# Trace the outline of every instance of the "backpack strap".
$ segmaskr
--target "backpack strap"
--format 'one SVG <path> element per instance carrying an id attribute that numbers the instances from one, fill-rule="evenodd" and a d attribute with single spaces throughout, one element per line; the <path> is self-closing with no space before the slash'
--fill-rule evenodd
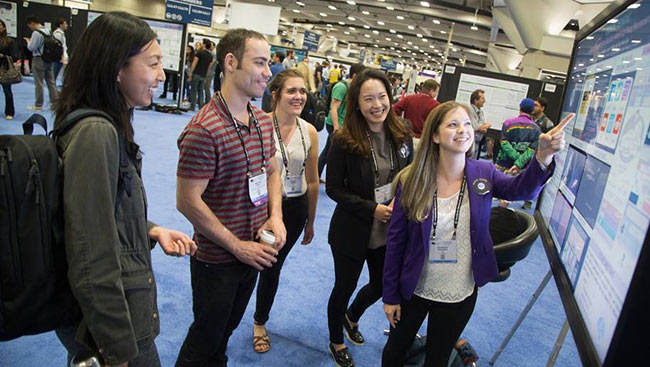
<path id="1" fill-rule="evenodd" d="M 30 116 L 22 125 L 24 135 L 32 135 L 35 124 L 41 126 L 46 133 L 48 132 L 47 125 L 47 121 L 44 116 L 35 113 Z"/>
<path id="2" fill-rule="evenodd" d="M 67 115 L 56 127 L 51 133 L 55 137 L 60 136 L 64 134 L 78 122 L 88 117 L 101 117 L 113 123 L 113 118 L 103 111 L 90 108 L 79 108 Z M 127 156 L 124 139 L 122 137 L 118 137 L 119 145 L 119 155 L 120 165 L 118 177 L 118 198 L 120 193 L 125 192 L 130 197 L 132 193 L 132 177 L 128 170 L 128 165 Z"/>

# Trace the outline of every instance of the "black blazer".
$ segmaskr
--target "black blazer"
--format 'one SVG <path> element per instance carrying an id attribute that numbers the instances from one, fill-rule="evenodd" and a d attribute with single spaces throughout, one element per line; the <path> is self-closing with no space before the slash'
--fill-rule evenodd
<path id="1" fill-rule="evenodd" d="M 377 205 L 374 196 L 375 181 L 373 164 L 371 157 L 366 158 L 358 154 L 347 152 L 337 138 L 333 135 L 327 158 L 326 193 L 333 200 L 337 203 L 330 224 L 328 240 L 333 249 L 356 259 L 365 259 L 375 210 Z M 413 156 L 413 143 L 411 137 L 404 145 L 395 147 L 395 153 L 397 157 L 396 173 L 411 163 Z"/>

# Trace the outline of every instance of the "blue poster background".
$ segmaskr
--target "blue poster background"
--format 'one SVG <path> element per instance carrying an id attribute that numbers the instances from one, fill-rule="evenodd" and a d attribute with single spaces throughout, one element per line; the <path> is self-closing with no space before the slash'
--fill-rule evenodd
<path id="1" fill-rule="evenodd" d="M 182 23 L 188 23 L 210 27 L 212 22 L 213 0 L 166 0 L 165 20 L 166 19 Z"/>

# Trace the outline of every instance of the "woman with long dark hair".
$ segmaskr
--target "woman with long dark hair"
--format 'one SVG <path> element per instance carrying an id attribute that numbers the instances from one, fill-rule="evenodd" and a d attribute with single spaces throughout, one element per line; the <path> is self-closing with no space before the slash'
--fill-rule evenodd
<path id="1" fill-rule="evenodd" d="M 157 241 L 167 255 L 181 256 L 194 253 L 196 247 L 193 241 L 183 233 L 158 226 L 147 220 L 146 197 L 141 177 L 141 157 L 139 146 L 135 143 L 132 122 L 134 107 L 149 105 L 158 84 L 165 80 L 161 62 L 162 54 L 154 33 L 143 20 L 124 12 L 105 13 L 92 22 L 84 32 L 79 43 L 90 47 L 79 47 L 72 53 L 62 91 L 55 105 L 55 134 L 71 114 L 83 108 L 100 111 L 105 116 L 93 115 L 80 120 L 73 126 L 57 135 L 57 147 L 62 158 L 65 237 L 69 282 L 82 311 L 82 319 L 75 325 L 57 330 L 57 334 L 71 356 L 92 356 L 102 360 L 106 366 L 159 366 L 160 362 L 154 341 L 159 331 L 159 318 L 156 302 L 156 288 L 151 260 L 151 250 Z"/>
<path id="2" fill-rule="evenodd" d="M 0 67 L 4 67 L 3 63 L 8 63 L 5 67 L 14 68 L 13 64 L 9 62 L 14 60 L 15 54 L 15 48 L 14 41 L 8 37 L 5 21 L 0 20 Z M 10 84 L 2 84 L 2 87 L 5 98 L 5 118 L 8 120 L 12 120 L 15 114 L 15 110 L 12 89 Z M 8 61 L 6 56 L 10 57 Z"/>
<path id="3" fill-rule="evenodd" d="M 391 325 L 391 331 L 382 355 L 382 367 L 403 367 L 405 357 L 424 319 L 428 316 L 425 366 L 446 366 L 455 343 L 471 317 L 479 288 L 497 276 L 497 264 L 489 231 L 490 213 L 493 196 L 510 200 L 532 199 L 538 194 L 544 183 L 553 175 L 553 156 L 564 148 L 563 128 L 574 115 L 569 115 L 553 130 L 540 136 L 537 152 L 527 169 L 516 177 L 507 176 L 496 169 L 492 163 L 473 160 L 474 133 L 467 106 L 453 102 L 446 102 L 435 108 L 426 120 L 419 147 L 412 164 L 398 175 L 394 209 L 387 238 L 383 296 L 385 314 Z"/>
<path id="4" fill-rule="evenodd" d="M 328 322 L 330 337 L 329 351 L 338 366 L 349 367 L 355 364 L 344 343 L 344 332 L 350 342 L 356 345 L 364 345 L 364 339 L 358 327 L 359 320 L 365 310 L 381 298 L 386 233 L 392 210 L 391 182 L 396 174 L 410 162 L 413 150 L 411 132 L 405 123 L 397 117 L 392 108 L 391 84 L 383 72 L 368 68 L 355 77 L 347 93 L 347 108 L 343 128 L 333 136 L 328 158 L 326 193 L 337 203 L 330 225 L 328 238 L 333 255 L 335 271 L 335 283 L 328 302 Z M 370 280 L 359 292 L 348 308 L 349 301 L 356 286 L 365 261 L 368 265 Z"/>
<path id="5" fill-rule="evenodd" d="M 308 91 L 302 75 L 295 70 L 289 69 L 280 72 L 274 76 L 268 87 L 271 95 L 272 116 L 274 128 L 274 136 L 276 147 L 276 162 L 281 174 L 282 190 L 282 206 L 283 220 L 287 233 L 286 242 L 276 257 L 277 262 L 260 273 L 257 289 L 256 308 L 254 316 L 253 345 L 255 352 L 264 353 L 270 349 L 271 342 L 265 327 L 278 289 L 280 273 L 284 262 L 290 251 L 304 230 L 302 245 L 308 245 L 314 237 L 314 224 L 319 188 L 317 164 L 318 154 L 318 136 L 315 127 L 299 117 L 306 103 Z"/>

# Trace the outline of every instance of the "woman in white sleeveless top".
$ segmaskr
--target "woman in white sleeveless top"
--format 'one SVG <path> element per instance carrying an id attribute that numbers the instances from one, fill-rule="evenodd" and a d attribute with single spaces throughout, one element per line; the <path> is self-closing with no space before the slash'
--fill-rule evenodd
<path id="1" fill-rule="evenodd" d="M 313 126 L 299 117 L 307 99 L 306 83 L 300 73 L 290 68 L 275 75 L 269 86 L 272 99 L 274 134 L 277 165 L 281 173 L 283 201 L 282 206 L 284 224 L 287 230 L 287 240 L 277 257 L 277 261 L 272 267 L 261 272 L 257 288 L 256 311 L 254 315 L 253 345 L 255 352 L 264 353 L 270 349 L 270 340 L 265 327 L 278 287 L 280 273 L 284 260 L 304 229 L 304 235 L 301 244 L 306 245 L 312 241 L 314 234 L 314 223 L 319 187 L 319 182 L 317 169 L 318 145 L 317 131 Z"/>

